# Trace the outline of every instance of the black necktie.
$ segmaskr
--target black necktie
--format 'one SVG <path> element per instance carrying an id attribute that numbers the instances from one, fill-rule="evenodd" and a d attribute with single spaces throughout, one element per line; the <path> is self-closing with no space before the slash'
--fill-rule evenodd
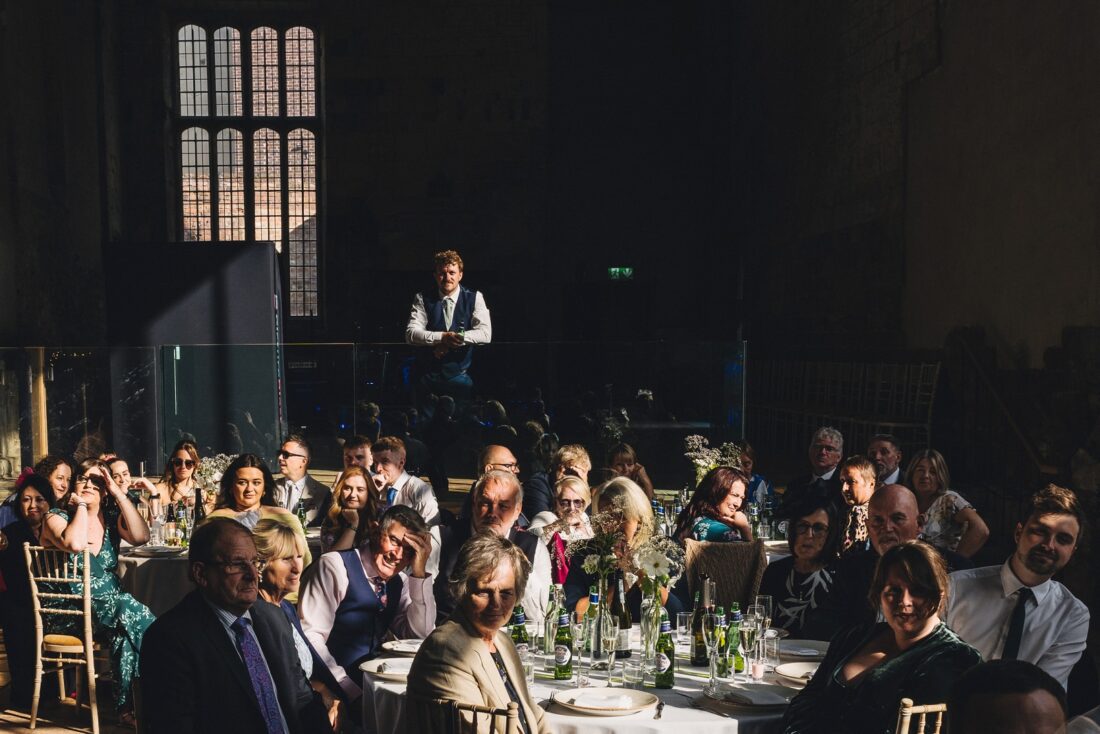
<path id="1" fill-rule="evenodd" d="M 1035 596 L 1029 587 L 1021 587 L 1017 592 L 1018 600 L 1012 614 L 1008 632 L 1001 659 L 1012 660 L 1017 658 L 1021 642 L 1026 612 L 1026 602 Z"/>

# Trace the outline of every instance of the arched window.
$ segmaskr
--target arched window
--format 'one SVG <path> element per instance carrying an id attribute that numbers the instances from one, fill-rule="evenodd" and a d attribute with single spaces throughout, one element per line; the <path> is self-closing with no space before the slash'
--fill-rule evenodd
<path id="1" fill-rule="evenodd" d="M 263 25 L 252 27 L 182 25 L 177 31 L 178 90 L 174 120 L 179 147 L 180 214 L 177 221 L 180 239 L 206 241 L 271 241 L 282 255 L 286 278 L 290 317 L 318 316 L 319 195 L 322 126 L 318 110 L 319 46 L 315 31 L 301 24 L 285 29 Z M 198 128 L 196 118 L 206 118 Z"/>

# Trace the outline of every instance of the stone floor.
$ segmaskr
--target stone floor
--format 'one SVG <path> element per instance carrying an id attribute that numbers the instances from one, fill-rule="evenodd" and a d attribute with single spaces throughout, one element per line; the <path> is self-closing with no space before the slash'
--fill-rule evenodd
<path id="1" fill-rule="evenodd" d="M 90 713 L 86 707 L 78 711 L 72 703 L 63 703 L 55 701 L 44 701 L 40 708 L 37 724 L 34 733 L 39 734 L 59 734 L 63 732 L 92 732 Z M 0 705 L 0 731 L 12 734 L 28 734 L 32 731 L 29 727 L 30 719 L 29 711 L 14 710 L 7 707 L 5 691 L 0 691 L 0 699 L 5 700 Z M 133 734 L 133 730 L 116 726 L 116 722 L 113 705 L 109 704 L 104 708 L 100 708 L 100 734 Z"/>

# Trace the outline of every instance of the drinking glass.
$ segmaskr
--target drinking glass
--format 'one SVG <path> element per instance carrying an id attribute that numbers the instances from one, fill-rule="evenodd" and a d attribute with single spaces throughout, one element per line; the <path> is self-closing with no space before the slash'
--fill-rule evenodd
<path id="1" fill-rule="evenodd" d="M 677 615 L 677 639 L 681 646 L 688 646 L 691 641 L 691 626 L 692 612 L 679 612 Z"/>
<path id="2" fill-rule="evenodd" d="M 745 663 L 745 673 L 741 681 L 746 681 L 751 680 L 751 663 L 756 657 L 756 644 L 758 637 L 760 623 L 758 619 L 755 615 L 750 616 L 746 615 L 743 620 L 739 630 Z"/>
<path id="3" fill-rule="evenodd" d="M 703 628 L 704 640 L 708 653 L 710 668 L 710 675 L 709 682 L 704 691 L 707 695 L 716 697 L 718 693 L 716 661 L 717 646 L 721 628 L 721 618 L 715 614 L 705 614 L 703 618 Z"/>
<path id="4" fill-rule="evenodd" d="M 583 613 L 575 613 L 570 621 L 570 625 L 573 641 L 573 660 L 577 676 L 577 688 L 587 685 L 587 677 L 584 673 L 582 658 L 583 651 L 587 638 L 587 634 L 589 627 L 586 621 Z"/>
<path id="5" fill-rule="evenodd" d="M 618 620 L 610 615 L 601 616 L 600 632 L 603 649 L 606 655 L 607 675 L 608 687 L 612 687 L 613 683 L 616 650 L 619 630 Z"/>
<path id="6" fill-rule="evenodd" d="M 623 673 L 624 687 L 641 689 L 642 685 L 644 670 L 644 666 L 640 657 L 634 656 L 623 661 Z"/>
<path id="7" fill-rule="evenodd" d="M 529 648 L 521 653 L 520 657 L 526 680 L 529 686 L 534 684 L 534 662 L 535 656 L 531 648 Z"/>
<path id="8" fill-rule="evenodd" d="M 773 600 L 771 595 L 756 595 L 754 605 L 762 608 L 762 626 L 761 637 L 767 637 L 766 633 L 771 627 L 773 612 Z"/>

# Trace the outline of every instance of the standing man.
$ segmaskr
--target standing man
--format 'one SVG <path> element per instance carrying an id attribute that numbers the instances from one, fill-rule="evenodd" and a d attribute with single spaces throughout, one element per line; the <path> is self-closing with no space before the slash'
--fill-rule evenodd
<path id="1" fill-rule="evenodd" d="M 951 592 L 945 621 L 964 640 L 979 650 L 985 660 L 1016 659 L 1034 663 L 1066 687 L 1071 670 L 1085 649 L 1090 617 L 1089 609 L 1063 585 L 1051 578 L 1070 561 L 1078 545 L 1084 524 L 1084 513 L 1074 493 L 1067 489 L 1050 484 L 1033 496 L 1026 508 L 1028 514 L 1016 527 L 1014 552 L 1004 564 L 957 572 L 950 575 Z"/>
<path id="2" fill-rule="evenodd" d="M 429 393 L 452 396 L 458 403 L 467 399 L 472 390 L 472 381 L 468 374 L 472 361 L 472 345 L 490 344 L 492 333 L 490 315 L 481 293 L 460 286 L 463 275 L 463 262 L 457 251 L 447 250 L 434 254 L 436 288 L 415 295 L 406 332 L 406 342 L 411 345 L 431 347 L 431 351 L 423 350 L 421 388 L 424 398 Z"/>
<path id="3" fill-rule="evenodd" d="M 884 486 L 888 484 L 896 484 L 900 482 L 900 467 L 903 456 L 898 439 L 890 434 L 877 434 L 869 441 L 866 457 L 874 464 L 878 486 Z"/>
<path id="4" fill-rule="evenodd" d="M 322 703 L 310 686 L 299 662 L 290 622 L 277 606 L 257 600 L 261 564 L 249 529 L 229 518 L 210 518 L 195 531 L 188 550 L 190 575 L 197 588 L 149 627 L 143 639 L 140 662 L 142 687 L 146 692 L 140 717 L 146 730 L 160 734 L 204 734 L 216 732 L 264 732 L 268 734 L 319 734 L 333 731 Z"/>
<path id="5" fill-rule="evenodd" d="M 310 449 L 304 438 L 296 434 L 292 434 L 284 441 L 278 454 L 278 464 L 282 477 L 276 482 L 275 499 L 278 506 L 283 507 L 293 514 L 297 514 L 299 503 L 304 506 L 306 513 L 306 521 L 309 526 L 320 526 L 332 502 L 330 490 L 307 473 L 310 457 Z"/>

